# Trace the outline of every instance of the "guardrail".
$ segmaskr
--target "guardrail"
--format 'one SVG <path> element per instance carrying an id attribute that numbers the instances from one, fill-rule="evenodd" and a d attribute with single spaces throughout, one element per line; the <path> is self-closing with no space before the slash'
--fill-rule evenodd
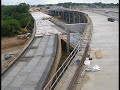
<path id="1" fill-rule="evenodd" d="M 67 89 L 68 90 L 75 90 L 76 86 L 76 83 L 79 77 L 79 73 L 81 72 L 84 60 L 86 59 L 88 48 L 89 50 L 89 44 L 87 44 L 87 46 L 85 48 L 84 54 L 83 54 L 81 59 L 80 64 L 75 72 L 75 73 Z"/>
<path id="2" fill-rule="evenodd" d="M 56 72 L 50 80 L 46 85 L 43 90 L 48 90 L 46 89 L 52 90 L 56 85 L 64 73 L 68 67 L 70 63 L 78 51 L 79 50 L 80 42 L 79 42 L 74 49 L 67 58 L 61 66 Z M 58 76 L 58 74 L 59 74 L 59 75 Z"/>
<path id="3" fill-rule="evenodd" d="M 83 35 L 80 41 L 81 41 L 81 46 L 84 50 L 85 49 L 81 59 L 81 63 L 80 64 L 75 72 L 75 73 L 70 83 L 68 88 L 66 89 L 69 90 L 75 90 L 76 86 L 76 83 L 79 77 L 82 72 L 81 72 L 84 60 L 86 59 L 87 53 L 89 49 L 89 45 L 91 40 L 92 34 L 92 27 L 93 29 L 92 25 L 93 27 L 92 22 L 90 18 L 91 17 L 86 16 L 86 17 L 88 21 L 88 23 L 83 33 Z M 85 44 L 84 40 L 88 40 L 87 41 Z M 87 37 L 87 38 L 86 39 L 86 37 Z"/>

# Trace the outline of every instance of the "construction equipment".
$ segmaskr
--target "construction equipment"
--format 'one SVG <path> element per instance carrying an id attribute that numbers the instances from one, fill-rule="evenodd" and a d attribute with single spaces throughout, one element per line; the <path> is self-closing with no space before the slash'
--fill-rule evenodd
<path id="1" fill-rule="evenodd" d="M 26 39 L 28 36 L 29 38 L 31 33 L 25 33 L 27 34 L 17 35 L 18 40 L 19 39 Z"/>

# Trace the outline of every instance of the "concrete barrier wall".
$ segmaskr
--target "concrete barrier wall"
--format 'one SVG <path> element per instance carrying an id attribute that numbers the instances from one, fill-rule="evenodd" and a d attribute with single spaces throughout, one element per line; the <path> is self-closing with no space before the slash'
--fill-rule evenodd
<path id="1" fill-rule="evenodd" d="M 66 25 L 66 30 L 69 30 L 71 32 L 83 32 L 85 28 L 86 24 L 87 23 L 78 23 L 76 24 L 66 24 L 65 27 Z"/>
<path id="2" fill-rule="evenodd" d="M 54 23 L 58 26 L 63 29 L 67 32 L 68 29 L 70 32 L 83 32 L 86 26 L 86 23 L 81 23 L 71 24 L 67 24 L 59 20 L 55 19 L 51 19 L 50 21 Z"/>

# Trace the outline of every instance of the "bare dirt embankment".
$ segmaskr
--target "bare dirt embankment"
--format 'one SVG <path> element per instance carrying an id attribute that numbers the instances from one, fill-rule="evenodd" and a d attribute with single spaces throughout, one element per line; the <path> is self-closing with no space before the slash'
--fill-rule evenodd
<path id="1" fill-rule="evenodd" d="M 1 46 L 2 54 L 5 53 L 10 52 L 16 50 L 21 49 L 24 44 L 27 40 L 28 39 L 19 39 L 16 37 L 2 37 Z"/>
<path id="2" fill-rule="evenodd" d="M 16 37 L 2 37 L 1 44 L 1 57 L 2 55 L 1 60 L 1 65 L 2 71 L 9 67 L 9 64 L 12 62 L 13 58 L 12 60 L 13 56 L 12 58 L 8 60 L 4 60 L 4 55 L 7 54 L 15 54 L 14 58 L 15 57 L 16 57 L 17 54 L 21 52 L 21 51 L 24 47 L 26 44 L 25 42 L 29 39 L 19 39 Z"/>

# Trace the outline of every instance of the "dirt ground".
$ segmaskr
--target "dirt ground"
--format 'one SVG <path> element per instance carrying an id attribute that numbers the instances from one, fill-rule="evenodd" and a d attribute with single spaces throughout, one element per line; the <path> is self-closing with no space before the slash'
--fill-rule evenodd
<path id="1" fill-rule="evenodd" d="M 20 52 L 24 47 L 26 43 L 25 42 L 29 39 L 17 39 L 17 37 L 5 37 L 3 38 L 2 36 L 1 45 L 1 57 L 2 55 L 1 60 L 1 65 L 2 71 L 6 68 L 8 68 L 8 66 L 11 61 L 9 59 L 9 62 L 5 60 L 4 59 L 4 54 L 8 53 L 15 54 L 21 53 Z"/>
<path id="2" fill-rule="evenodd" d="M 15 50 L 20 49 L 24 46 L 22 45 L 28 40 L 26 39 L 17 39 L 17 37 L 5 37 L 3 38 L 2 36 L 1 47 L 1 54 L 3 54 L 7 52 L 10 52 Z"/>

